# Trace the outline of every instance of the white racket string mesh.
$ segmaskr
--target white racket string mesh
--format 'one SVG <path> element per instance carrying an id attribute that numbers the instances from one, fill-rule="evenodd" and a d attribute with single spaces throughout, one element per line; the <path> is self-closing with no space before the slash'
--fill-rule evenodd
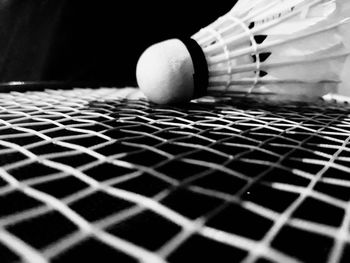
<path id="1" fill-rule="evenodd" d="M 0 94 L 0 262 L 54 262 L 87 261 L 97 257 L 104 262 L 203 262 L 350 262 L 349 234 L 350 220 L 350 107 L 327 102 L 270 104 L 260 101 L 241 101 L 229 100 L 218 102 L 200 101 L 184 105 L 169 107 L 153 105 L 143 100 L 132 100 L 124 98 L 127 91 L 101 88 L 96 90 L 78 89 L 73 90 Z"/>

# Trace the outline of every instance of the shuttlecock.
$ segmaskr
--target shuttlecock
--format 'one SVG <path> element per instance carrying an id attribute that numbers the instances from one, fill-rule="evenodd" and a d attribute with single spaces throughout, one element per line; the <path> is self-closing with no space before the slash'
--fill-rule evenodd
<path id="1" fill-rule="evenodd" d="M 162 104 L 185 102 L 206 95 L 222 95 L 233 94 L 237 96 L 257 95 L 261 94 L 273 97 L 298 98 L 318 97 L 336 90 L 340 82 L 345 62 L 349 56 L 350 8 L 350 0 L 239 0 L 232 10 L 207 27 L 203 29 L 188 39 L 171 39 L 154 45 L 147 49 L 140 58 L 137 67 L 137 78 L 140 88 L 151 101 Z"/>

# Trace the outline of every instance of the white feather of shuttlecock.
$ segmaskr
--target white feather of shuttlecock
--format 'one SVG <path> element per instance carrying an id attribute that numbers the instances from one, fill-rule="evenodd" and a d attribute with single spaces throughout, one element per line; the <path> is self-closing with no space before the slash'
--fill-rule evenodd
<path id="1" fill-rule="evenodd" d="M 207 59 L 209 70 L 209 94 L 225 94 L 232 93 L 245 95 L 250 94 L 272 94 L 292 96 L 320 96 L 329 92 L 335 92 L 340 82 L 345 62 L 349 56 L 350 44 L 350 0 L 240 0 L 231 11 L 207 27 L 201 30 L 192 37 L 201 45 Z"/>

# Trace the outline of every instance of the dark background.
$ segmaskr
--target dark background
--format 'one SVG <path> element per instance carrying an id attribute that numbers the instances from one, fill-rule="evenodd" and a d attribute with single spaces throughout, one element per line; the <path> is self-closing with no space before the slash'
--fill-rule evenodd
<path id="1" fill-rule="evenodd" d="M 222 0 L 216 5 L 209 1 L 204 1 L 195 5 L 188 0 L 166 1 L 159 3 L 155 1 L 112 1 L 48 0 L 0 0 L 0 81 L 35 81 L 42 80 L 49 81 L 54 80 L 79 82 L 77 81 L 110 83 L 112 85 L 135 85 L 135 69 L 138 58 L 144 49 L 156 42 L 177 36 L 190 36 L 199 29 L 214 21 L 217 17 L 229 11 L 234 4 L 235 0 Z"/>

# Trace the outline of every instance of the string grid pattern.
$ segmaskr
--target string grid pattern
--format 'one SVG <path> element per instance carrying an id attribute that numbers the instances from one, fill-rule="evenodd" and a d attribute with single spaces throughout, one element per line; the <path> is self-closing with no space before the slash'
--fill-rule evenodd
<path id="1" fill-rule="evenodd" d="M 132 100 L 124 98 L 130 93 L 124 90 L 102 88 L 97 90 L 76 89 L 69 91 L 54 91 L 0 94 L 0 262 L 66 262 L 74 259 L 87 260 L 97 256 L 105 261 L 140 262 L 190 262 L 194 261 L 243 262 L 348 262 L 350 255 L 349 237 L 350 215 L 350 107 L 329 102 L 277 104 L 262 101 L 202 100 L 178 107 L 155 106 L 142 99 Z"/>

